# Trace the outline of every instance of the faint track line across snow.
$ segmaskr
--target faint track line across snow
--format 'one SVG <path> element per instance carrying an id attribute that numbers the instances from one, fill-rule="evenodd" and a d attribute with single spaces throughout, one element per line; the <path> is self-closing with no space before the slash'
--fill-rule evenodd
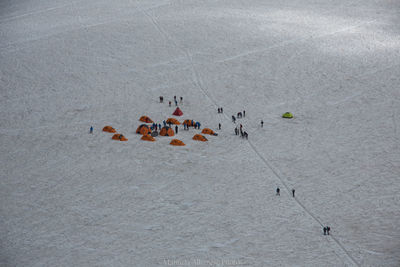
<path id="1" fill-rule="evenodd" d="M 271 49 L 283 47 L 291 44 L 308 40 L 317 39 L 332 35 L 350 30 L 375 22 L 378 19 L 376 19 L 365 22 L 359 24 L 347 27 L 331 32 L 312 37 L 296 38 L 281 42 L 261 49 L 258 49 L 245 52 L 229 57 L 216 61 L 217 63 L 221 63 L 231 61 L 241 57 L 243 57 L 254 54 L 265 52 Z"/>
<path id="2" fill-rule="evenodd" d="M 39 14 L 51 11 L 64 8 L 73 4 L 75 3 L 71 3 L 69 4 L 63 5 L 39 10 L 26 13 L 9 17 L 4 18 L 0 20 L 0 23 L 8 22 L 8 21 L 28 16 L 33 15 Z"/>

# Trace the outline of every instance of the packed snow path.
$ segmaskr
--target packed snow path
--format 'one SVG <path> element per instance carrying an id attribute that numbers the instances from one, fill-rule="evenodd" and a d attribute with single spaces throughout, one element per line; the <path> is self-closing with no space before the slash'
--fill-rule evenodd
<path id="1" fill-rule="evenodd" d="M 188 262 L 200 266 L 223 266 L 223 261 L 251 266 L 398 266 L 400 262 L 399 205 L 400 152 L 398 146 L 400 62 L 399 3 L 392 1 L 331 1 L 325 4 L 306 0 L 294 1 L 181 1 L 177 0 L 121 1 L 24 1 L 3 1 L 0 5 L 0 86 L 1 98 L 0 238 L 1 242 L 0 265 L 11 266 L 168 266 Z M 215 130 L 220 121 L 223 129 L 205 145 L 191 140 L 195 131 L 180 131 L 179 136 L 188 146 L 175 148 L 168 145 L 170 138 L 158 138 L 154 144 L 143 142 L 134 134 L 140 115 L 147 115 L 158 121 L 167 118 L 175 108 L 157 102 L 160 95 L 167 101 L 175 95 L 184 97 L 182 108 L 185 118 L 194 119 Z M 249 133 L 249 142 L 234 136 L 230 116 L 245 109 L 247 117 L 240 121 Z M 101 128 L 109 123 L 130 140 L 124 143 L 112 141 L 110 135 L 101 132 Z M 288 193 L 275 196 L 276 186 L 297 190 L 295 199 Z M 322 224 L 332 226 L 332 237 L 322 236 Z M 296 120 L 281 120 L 284 111 L 293 111 Z M 91 124 L 96 129 L 93 135 L 87 134 Z M 219 106 L 224 107 L 224 114 L 216 114 Z M 260 128 L 260 119 L 266 123 Z"/>

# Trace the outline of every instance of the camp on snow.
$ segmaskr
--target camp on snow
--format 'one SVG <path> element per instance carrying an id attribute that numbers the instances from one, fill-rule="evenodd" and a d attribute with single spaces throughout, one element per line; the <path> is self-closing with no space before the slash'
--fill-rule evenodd
<path id="1" fill-rule="evenodd" d="M 217 136 L 219 134 L 216 133 L 212 130 L 208 128 L 204 128 L 201 133 L 206 134 Z"/>
<path id="2" fill-rule="evenodd" d="M 103 129 L 104 132 L 115 133 L 116 133 L 116 131 L 113 127 L 109 126 L 105 126 Z"/>
<path id="3" fill-rule="evenodd" d="M 162 136 L 174 136 L 175 134 L 171 127 L 165 126 L 167 127 L 164 127 L 161 129 L 159 134 Z"/>
<path id="4" fill-rule="evenodd" d="M 141 125 L 137 128 L 136 133 L 144 135 L 146 134 L 150 134 L 151 132 L 151 130 L 149 126 L 144 124 Z"/>
<path id="5" fill-rule="evenodd" d="M 290 119 L 293 118 L 293 114 L 290 112 L 285 112 L 282 116 L 282 118 L 286 118 Z"/>
<path id="6" fill-rule="evenodd" d="M 172 115 L 177 116 L 182 116 L 183 114 L 183 113 L 178 106 L 173 113 Z"/>
<path id="7" fill-rule="evenodd" d="M 122 134 L 114 134 L 112 138 L 114 140 L 124 141 L 128 141 L 127 137 L 126 139 Z"/>
<path id="8" fill-rule="evenodd" d="M 204 136 L 200 134 L 195 134 L 192 139 L 195 140 L 199 141 L 203 141 L 204 142 L 209 140 Z"/>
<path id="9" fill-rule="evenodd" d="M 153 119 L 152 121 L 148 116 L 143 116 L 141 117 L 140 117 L 139 121 L 141 121 L 147 123 L 153 123 Z"/>
<path id="10" fill-rule="evenodd" d="M 181 140 L 176 139 L 172 139 L 174 140 L 171 140 L 170 145 L 179 146 L 185 146 L 185 142 L 184 144 Z"/>
<path id="11" fill-rule="evenodd" d="M 177 120 L 174 118 L 168 118 L 166 121 L 167 124 L 171 123 L 170 124 L 180 125 L 181 123 Z"/>
<path id="12" fill-rule="evenodd" d="M 155 138 L 148 134 L 144 135 L 141 137 L 141 140 L 148 141 L 152 141 L 152 142 L 156 141 Z"/>

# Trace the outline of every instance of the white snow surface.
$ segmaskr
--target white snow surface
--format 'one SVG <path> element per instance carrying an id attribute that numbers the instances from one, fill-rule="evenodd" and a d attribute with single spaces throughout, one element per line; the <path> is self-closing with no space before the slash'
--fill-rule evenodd
<path id="1" fill-rule="evenodd" d="M 0 2 L 0 176 L 0 266 L 400 266 L 400 128 L 400 2 L 396 0 L 280 0 L 121 0 L 117 1 L 95 0 L 5 0 Z M 215 130 L 220 122 L 223 128 L 205 144 L 190 138 L 200 130 L 180 131 L 176 137 L 186 142 L 186 147 L 169 146 L 172 137 L 159 137 L 155 143 L 141 141 L 135 133 L 140 115 L 147 115 L 158 122 L 169 117 L 175 108 L 158 102 L 160 94 L 168 101 L 183 95 L 183 118 L 193 119 Z M 248 142 L 234 135 L 231 115 L 246 109 L 246 117 L 238 120 L 249 134 Z M 111 135 L 100 130 L 106 125 L 111 125 L 128 138 L 127 142 L 111 141 Z M 296 117 L 292 120 L 281 119 L 281 114 L 290 110 Z M 327 224 L 331 227 L 332 236 L 324 236 L 321 229 Z M 224 107 L 224 114 L 217 114 L 217 107 Z M 95 127 L 93 136 L 88 133 L 91 124 Z M 274 195 L 277 187 L 281 187 L 281 196 Z M 296 189 L 296 199 L 291 196 L 291 188 Z"/>

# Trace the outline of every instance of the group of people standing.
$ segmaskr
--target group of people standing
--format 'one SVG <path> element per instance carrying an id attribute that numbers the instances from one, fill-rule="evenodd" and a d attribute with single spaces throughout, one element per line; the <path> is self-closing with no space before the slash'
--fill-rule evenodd
<path id="1" fill-rule="evenodd" d="M 279 196 L 280 196 L 280 189 L 278 186 L 276 190 L 276 195 Z M 295 189 L 292 189 L 292 196 L 295 197 Z"/>
<path id="2" fill-rule="evenodd" d="M 327 226 L 323 228 L 324 235 L 330 235 L 330 228 L 331 227 Z"/>
<path id="3" fill-rule="evenodd" d="M 246 139 L 247 141 L 248 137 L 248 133 L 242 129 L 244 128 L 243 127 L 241 123 L 239 126 L 239 129 L 237 125 L 234 129 L 235 135 L 239 136 Z M 237 113 L 237 117 L 234 116 L 236 115 L 232 115 L 232 122 L 235 123 L 236 123 L 236 119 L 242 118 L 245 117 L 245 110 L 242 111 L 244 112 L 239 112 Z"/>
<path id="4" fill-rule="evenodd" d="M 235 127 L 234 132 L 235 130 L 235 135 L 239 135 L 243 138 L 249 139 L 248 138 L 248 134 L 247 132 L 243 130 L 243 127 L 241 123 L 238 130 L 238 126 Z"/>
<path id="5" fill-rule="evenodd" d="M 174 100 L 175 106 L 178 106 L 178 103 L 177 96 L 174 96 Z M 163 103 L 164 98 L 165 97 L 161 96 L 158 98 L 160 99 L 160 103 Z M 179 103 L 183 103 L 183 97 L 181 96 L 179 100 Z M 169 101 L 169 105 L 171 108 L 172 102 L 172 101 Z"/>

